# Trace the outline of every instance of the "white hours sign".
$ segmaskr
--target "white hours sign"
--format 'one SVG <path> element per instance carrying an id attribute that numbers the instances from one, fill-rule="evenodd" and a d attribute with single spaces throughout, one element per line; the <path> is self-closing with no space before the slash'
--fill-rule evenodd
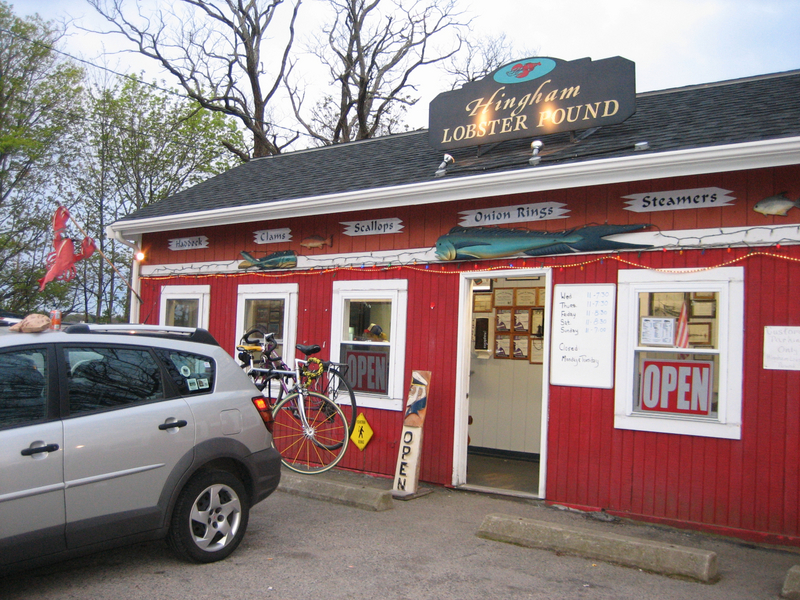
<path id="1" fill-rule="evenodd" d="M 613 388 L 613 353 L 615 301 L 616 286 L 612 284 L 562 284 L 554 286 L 550 367 L 550 384 L 555 385 L 609 389 Z"/>

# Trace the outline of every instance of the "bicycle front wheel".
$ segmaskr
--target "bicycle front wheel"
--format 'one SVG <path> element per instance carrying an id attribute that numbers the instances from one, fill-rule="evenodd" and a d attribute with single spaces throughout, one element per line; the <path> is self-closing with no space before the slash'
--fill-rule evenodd
<path id="1" fill-rule="evenodd" d="M 326 396 L 333 402 L 338 405 L 344 414 L 347 423 L 351 432 L 355 429 L 357 416 L 357 408 L 355 394 L 340 370 L 336 367 L 330 365 L 321 375 L 316 381 L 313 390 Z"/>
<path id="2" fill-rule="evenodd" d="M 292 393 L 278 402 L 273 409 L 273 445 L 281 455 L 283 464 L 288 468 L 298 473 L 309 474 L 324 472 L 336 465 L 344 455 L 349 442 L 349 428 L 342 410 L 325 396 L 315 392 L 308 392 L 306 396 L 301 398 L 299 393 Z M 301 414 L 301 405 L 305 421 Z"/>

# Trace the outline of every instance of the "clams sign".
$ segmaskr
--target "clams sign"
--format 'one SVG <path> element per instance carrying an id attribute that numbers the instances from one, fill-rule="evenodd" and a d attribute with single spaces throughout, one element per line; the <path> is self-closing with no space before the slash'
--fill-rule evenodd
<path id="1" fill-rule="evenodd" d="M 432 146 L 443 150 L 484 144 L 621 123 L 635 113 L 635 64 L 621 56 L 595 61 L 588 58 L 572 61 L 541 57 L 533 57 L 509 63 L 481 80 L 466 84 L 460 89 L 440 94 L 429 105 L 429 141 Z"/>

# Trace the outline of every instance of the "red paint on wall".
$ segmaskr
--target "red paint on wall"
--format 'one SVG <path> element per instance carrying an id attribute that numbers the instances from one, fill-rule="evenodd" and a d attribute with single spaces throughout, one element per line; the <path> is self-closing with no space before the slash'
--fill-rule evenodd
<path id="1" fill-rule="evenodd" d="M 553 283 L 616 283 L 619 268 L 711 268 L 729 263 L 745 267 L 745 303 L 743 417 L 741 440 L 727 440 L 614 429 L 614 390 L 551 386 L 549 392 L 547 472 L 547 501 L 591 508 L 673 524 L 684 524 L 775 539 L 800 539 L 800 372 L 762 370 L 763 327 L 769 325 L 800 326 L 793 292 L 800 283 L 800 246 L 781 247 L 780 257 L 750 256 L 748 248 L 622 253 L 615 255 L 631 264 L 595 255 L 506 260 L 503 264 L 553 267 Z M 631 224 L 645 220 L 663 231 L 683 227 L 734 227 L 800 223 L 800 210 L 793 210 L 785 217 L 766 217 L 751 210 L 757 201 L 800 181 L 800 166 L 584 188 L 557 193 L 534 193 L 452 203 L 442 207 L 418 207 L 370 212 L 369 218 L 401 215 L 407 228 L 391 240 L 342 238 L 337 227 L 342 215 L 251 225 L 243 235 L 241 225 L 145 235 L 149 263 L 178 263 L 180 254 L 166 250 L 168 238 L 208 235 L 211 248 L 194 251 L 192 260 L 236 260 L 239 249 L 256 250 L 249 230 L 292 226 L 294 241 L 268 250 L 296 249 L 305 235 L 334 233 L 334 246 L 328 252 L 428 247 L 458 222 L 458 212 L 493 202 L 502 206 L 541 201 L 554 195 L 573 208 L 570 218 L 535 224 L 537 229 L 553 231 L 590 223 Z M 142 279 L 142 321 L 157 323 L 159 290 L 161 285 L 211 285 L 211 331 L 230 351 L 236 340 L 235 321 L 236 289 L 239 284 L 296 282 L 300 287 L 297 343 L 330 343 L 330 307 L 334 279 L 408 278 L 409 285 L 405 382 L 414 368 L 433 372 L 422 457 L 421 481 L 449 485 L 452 472 L 459 275 L 446 272 L 474 266 L 474 262 L 422 268 L 345 270 L 303 273 L 251 273 Z M 730 208 L 638 215 L 619 208 L 619 198 L 630 193 L 711 186 L 732 190 L 737 202 Z M 402 412 L 362 409 L 375 434 L 366 450 L 349 449 L 341 467 L 389 476 L 393 475 L 402 423 Z M 501 266 L 501 262 L 484 262 L 481 267 Z M 329 357 L 329 344 L 321 354 Z"/>

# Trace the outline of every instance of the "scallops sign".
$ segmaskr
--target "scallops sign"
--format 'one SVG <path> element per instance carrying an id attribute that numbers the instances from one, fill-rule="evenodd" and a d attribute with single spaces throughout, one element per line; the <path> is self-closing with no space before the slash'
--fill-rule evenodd
<path id="1" fill-rule="evenodd" d="M 441 93 L 429 105 L 429 144 L 443 150 L 484 144 L 621 123 L 634 114 L 636 108 L 635 93 L 635 67 L 632 61 L 619 57 L 593 61 L 588 58 L 572 61 L 542 57 L 533 57 L 509 63 L 481 80 L 469 83 L 457 90 Z"/>

